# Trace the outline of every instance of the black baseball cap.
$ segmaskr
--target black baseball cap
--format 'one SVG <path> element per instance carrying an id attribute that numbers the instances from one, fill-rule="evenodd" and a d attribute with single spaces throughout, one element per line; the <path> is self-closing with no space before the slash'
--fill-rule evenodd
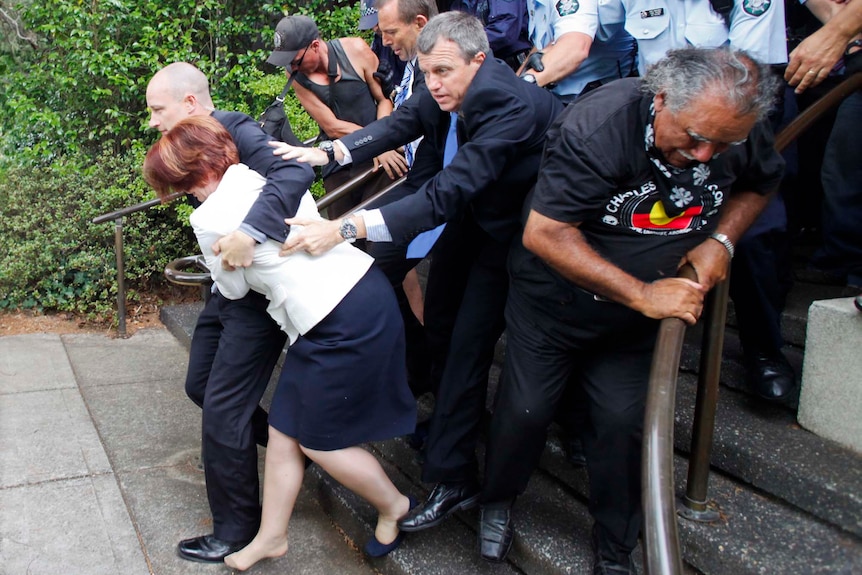
<path id="1" fill-rule="evenodd" d="M 302 15 L 286 16 L 278 23 L 274 37 L 274 50 L 266 61 L 276 66 L 287 68 L 299 52 L 308 46 L 311 42 L 319 37 L 319 31 L 314 21 L 309 17 Z"/>

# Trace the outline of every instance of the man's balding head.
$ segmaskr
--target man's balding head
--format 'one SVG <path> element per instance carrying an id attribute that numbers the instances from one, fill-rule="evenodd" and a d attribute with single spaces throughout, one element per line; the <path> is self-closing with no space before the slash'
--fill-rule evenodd
<path id="1" fill-rule="evenodd" d="M 151 115 L 149 125 L 163 133 L 168 131 L 180 120 L 191 115 L 209 115 L 214 108 L 210 94 L 208 81 L 205 75 L 193 65 L 185 62 L 178 62 L 169 65 L 157 72 L 149 82 L 146 93 L 147 105 Z"/>

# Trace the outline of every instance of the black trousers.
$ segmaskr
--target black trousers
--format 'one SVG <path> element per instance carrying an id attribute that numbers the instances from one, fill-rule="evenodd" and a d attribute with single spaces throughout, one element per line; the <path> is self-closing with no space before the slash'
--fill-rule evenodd
<path id="1" fill-rule="evenodd" d="M 468 211 L 462 219 L 448 223 L 432 252 L 432 261 L 427 283 L 425 305 L 425 328 L 432 360 L 432 386 L 436 387 L 436 401 L 426 445 L 422 479 L 427 482 L 451 482 L 475 479 L 477 471 L 475 450 L 485 409 L 489 371 L 494 357 L 494 348 L 505 326 L 503 315 L 508 285 L 506 267 L 509 242 L 495 239 L 482 230 Z"/>
<path id="2" fill-rule="evenodd" d="M 186 393 L 202 410 L 202 448 L 208 498 L 213 518 L 213 533 L 220 539 L 236 541 L 252 538 L 256 533 L 260 522 L 259 488 L 257 444 L 267 445 L 267 414 L 259 404 L 287 337 L 266 312 L 267 300 L 262 294 L 251 292 L 240 300 L 231 301 L 216 293 L 208 301 L 197 322 L 192 340 L 186 383 Z"/>
<path id="3" fill-rule="evenodd" d="M 796 158 L 790 150 L 785 150 L 784 155 L 787 165 L 784 179 L 778 193 L 774 195 L 764 210 L 739 241 L 731 266 L 730 283 L 730 295 L 734 304 L 741 343 L 746 357 L 751 358 L 760 353 L 772 356 L 780 355 L 783 344 L 780 321 L 787 295 L 792 285 L 791 245 L 788 230 L 788 217 L 784 197 L 798 179 Z M 782 92 L 779 105 L 769 117 L 774 131 L 790 122 L 796 114 L 795 106 L 784 106 L 785 102 L 792 103 L 792 94 L 786 101 Z"/>
<path id="4" fill-rule="evenodd" d="M 586 398 L 588 419 L 583 439 L 589 477 L 590 495 L 589 509 L 595 520 L 601 553 L 612 558 L 629 553 L 636 545 L 642 519 L 641 502 L 641 447 L 644 410 L 657 323 L 622 305 L 596 301 L 591 295 L 575 287 L 525 295 L 515 276 L 506 309 L 507 345 L 504 376 L 499 390 L 487 448 L 482 504 L 490 507 L 510 502 L 524 491 L 544 448 L 547 431 L 568 385 L 581 385 Z"/>
<path id="5" fill-rule="evenodd" d="M 781 315 L 785 306 L 786 297 L 792 285 L 790 243 L 786 227 L 786 216 L 782 197 L 776 194 L 758 219 L 742 238 L 737 247 L 737 252 L 731 264 L 730 295 L 733 299 L 742 347 L 748 358 L 759 352 L 774 356 L 780 354 L 784 342 L 781 333 Z"/>

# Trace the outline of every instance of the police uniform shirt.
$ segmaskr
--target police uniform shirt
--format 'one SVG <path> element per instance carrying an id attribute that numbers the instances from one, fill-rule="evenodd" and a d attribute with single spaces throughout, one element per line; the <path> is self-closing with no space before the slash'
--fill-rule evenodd
<path id="1" fill-rule="evenodd" d="M 613 0 L 622 3 L 625 9 L 625 28 L 638 42 L 639 71 L 643 74 L 649 66 L 659 60 L 671 49 L 689 46 L 715 48 L 730 44 L 733 48 L 745 50 L 762 63 L 773 64 L 782 64 L 787 62 L 784 10 L 784 2 L 779 0 L 736 0 L 732 9 L 729 29 L 722 16 L 713 10 L 709 0 Z"/>
<path id="2" fill-rule="evenodd" d="M 561 96 L 578 95 L 588 83 L 598 80 L 609 80 L 628 75 L 629 69 L 621 70 L 620 62 L 625 61 L 632 51 L 632 38 L 625 32 L 621 18 L 614 17 L 613 0 L 528 0 L 530 41 L 539 51 L 552 44 L 565 34 L 577 31 L 594 39 L 589 54 L 574 73 L 559 81 L 552 91 Z"/>
<path id="3" fill-rule="evenodd" d="M 567 109 L 549 132 L 544 156 L 531 207 L 542 215 L 561 222 L 578 223 L 589 244 L 609 261 L 643 281 L 675 276 L 679 259 L 716 229 L 721 207 L 735 189 L 767 194 L 777 187 L 783 173 L 784 161 L 774 150 L 771 131 L 764 121 L 756 125 L 745 142 L 734 146 L 707 162 L 682 170 L 665 164 L 660 154 L 647 152 L 654 141 L 652 129 L 652 95 L 640 92 L 640 80 L 632 77 L 592 91 Z"/>

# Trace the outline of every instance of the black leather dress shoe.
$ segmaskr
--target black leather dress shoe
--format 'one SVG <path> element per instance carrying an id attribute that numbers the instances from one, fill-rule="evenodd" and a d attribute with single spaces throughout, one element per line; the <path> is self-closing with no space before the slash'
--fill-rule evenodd
<path id="1" fill-rule="evenodd" d="M 596 557 L 594 565 L 593 575 L 638 575 L 637 570 L 632 561 L 630 558 L 626 563 L 620 563 L 603 559 Z"/>
<path id="2" fill-rule="evenodd" d="M 796 386 L 794 370 L 780 352 L 776 355 L 771 355 L 759 353 L 747 360 L 747 368 L 748 385 L 754 393 L 763 399 L 770 401 L 780 401 L 786 399 L 792 393 Z"/>
<path id="3" fill-rule="evenodd" d="M 598 525 L 594 524 L 591 534 L 591 543 L 594 559 L 593 575 L 639 575 L 630 552 L 627 552 L 618 545 L 612 544 L 608 540 L 601 537 Z"/>
<path id="4" fill-rule="evenodd" d="M 468 483 L 440 483 L 436 485 L 423 504 L 414 508 L 398 522 L 398 526 L 401 531 L 409 532 L 418 531 L 432 527 L 438 524 L 449 515 L 459 510 L 465 510 L 474 507 L 478 502 L 480 495 L 478 483 L 473 482 Z"/>
<path id="5" fill-rule="evenodd" d="M 483 559 L 493 562 L 500 562 L 504 561 L 510 550 L 513 542 L 514 530 L 511 518 L 511 508 L 495 509 L 481 508 L 478 538 L 480 553 Z"/>
<path id="6" fill-rule="evenodd" d="M 218 563 L 222 562 L 226 556 L 240 550 L 248 544 L 250 540 L 238 541 L 229 541 L 218 539 L 212 533 L 194 538 L 183 540 L 178 544 L 177 549 L 178 555 L 184 559 L 198 562 L 213 563 Z"/>

